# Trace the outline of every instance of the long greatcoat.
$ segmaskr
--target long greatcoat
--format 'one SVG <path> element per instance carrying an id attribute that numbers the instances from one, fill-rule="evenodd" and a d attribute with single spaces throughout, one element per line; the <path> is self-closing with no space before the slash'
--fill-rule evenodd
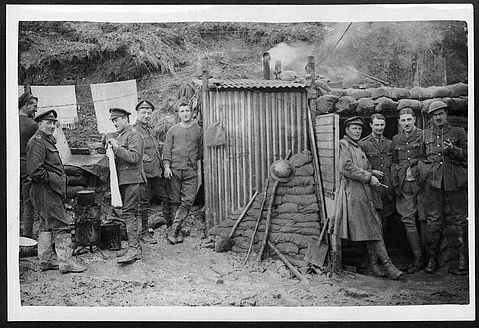
<path id="1" fill-rule="evenodd" d="M 372 173 L 372 168 L 364 152 L 358 144 L 347 136 L 339 141 L 339 166 L 340 180 L 336 200 L 335 213 L 333 217 L 332 231 L 337 237 L 354 241 L 380 240 L 382 236 L 381 220 L 378 214 L 377 209 L 381 208 L 381 202 L 377 190 L 369 184 Z"/>

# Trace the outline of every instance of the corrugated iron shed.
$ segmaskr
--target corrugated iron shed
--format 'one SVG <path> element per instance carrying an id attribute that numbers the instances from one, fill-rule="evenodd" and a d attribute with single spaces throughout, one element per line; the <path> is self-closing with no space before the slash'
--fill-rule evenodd
<path id="1" fill-rule="evenodd" d="M 253 88 L 266 89 L 270 88 L 277 89 L 302 88 L 306 87 L 306 84 L 291 81 L 273 80 L 266 80 L 244 79 L 224 79 L 220 80 L 211 79 L 209 82 L 209 86 L 214 85 L 216 88 L 221 89 L 233 88 L 244 89 Z"/>

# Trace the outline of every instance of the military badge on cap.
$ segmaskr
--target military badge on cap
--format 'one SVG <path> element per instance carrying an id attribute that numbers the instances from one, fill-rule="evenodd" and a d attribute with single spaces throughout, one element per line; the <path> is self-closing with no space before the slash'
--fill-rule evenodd
<path id="1" fill-rule="evenodd" d="M 112 120 L 119 117 L 127 117 L 132 114 L 131 113 L 123 109 L 119 108 L 110 108 L 109 112 L 111 113 L 110 119 Z"/>
<path id="2" fill-rule="evenodd" d="M 141 108 L 151 108 L 153 112 L 155 109 L 154 105 L 149 101 L 147 100 L 142 100 L 136 105 L 135 110 L 137 111 Z"/>
<path id="3" fill-rule="evenodd" d="M 50 110 L 38 115 L 34 118 L 35 123 L 43 120 L 59 121 L 57 119 L 57 114 L 55 110 Z"/>

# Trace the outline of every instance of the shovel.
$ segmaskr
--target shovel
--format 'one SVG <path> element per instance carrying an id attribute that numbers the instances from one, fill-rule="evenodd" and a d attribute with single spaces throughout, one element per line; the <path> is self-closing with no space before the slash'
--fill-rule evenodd
<path id="1" fill-rule="evenodd" d="M 325 223 L 320 234 L 319 238 L 315 237 L 311 237 L 310 243 L 309 243 L 305 258 L 306 261 L 316 266 L 320 267 L 324 266 L 324 264 L 329 247 L 329 246 L 325 239 L 326 231 L 329 224 L 329 218 L 327 218 Z"/>

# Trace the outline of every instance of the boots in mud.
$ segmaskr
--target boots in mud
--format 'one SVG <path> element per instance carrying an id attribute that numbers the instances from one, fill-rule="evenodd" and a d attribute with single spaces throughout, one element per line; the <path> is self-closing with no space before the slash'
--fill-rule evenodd
<path id="1" fill-rule="evenodd" d="M 40 231 L 38 238 L 38 257 L 40 261 L 40 271 L 54 270 L 58 270 L 59 266 L 57 262 L 56 256 L 53 250 L 53 239 L 52 232 L 48 231 Z"/>
<path id="2" fill-rule="evenodd" d="M 128 247 L 125 254 L 118 258 L 117 259 L 117 263 L 122 264 L 128 264 L 141 259 L 142 252 L 140 239 L 139 234 L 139 226 L 141 223 L 137 217 L 133 215 L 133 216 L 125 218 L 126 223 L 127 231 L 129 237 L 128 240 Z"/>
<path id="3" fill-rule="evenodd" d="M 139 206 L 139 210 L 138 211 L 141 218 L 141 240 L 146 243 L 153 244 L 157 244 L 157 240 L 151 235 L 148 229 L 149 207 L 149 202 L 141 202 Z"/>
<path id="4" fill-rule="evenodd" d="M 183 236 L 181 232 L 182 225 L 183 223 L 186 219 L 189 213 L 189 211 L 182 206 L 180 205 L 176 211 L 176 212 L 173 223 L 167 230 L 167 240 L 172 244 L 180 243 L 183 242 Z"/>
<path id="5" fill-rule="evenodd" d="M 86 271 L 86 267 L 78 263 L 76 259 L 72 256 L 71 239 L 71 234 L 67 231 L 57 231 L 55 237 L 55 248 L 57 253 L 59 269 L 61 273 L 67 273 L 71 272 L 74 273 Z"/>
<path id="6" fill-rule="evenodd" d="M 407 272 L 408 274 L 412 274 L 419 271 L 423 269 L 425 265 L 423 256 L 422 255 L 421 244 L 419 234 L 416 228 L 406 228 L 407 239 L 408 239 L 414 258 L 414 262 L 408 267 Z"/>
<path id="7" fill-rule="evenodd" d="M 380 277 L 385 277 L 386 275 L 385 271 L 379 267 L 378 262 L 378 255 L 375 247 L 371 243 L 367 243 L 368 261 L 369 270 L 372 275 Z"/>
<path id="8" fill-rule="evenodd" d="M 466 249 L 467 242 L 466 244 L 467 236 L 467 227 L 462 229 L 458 237 L 458 261 L 456 265 L 451 266 L 448 270 L 448 272 L 449 272 L 456 275 L 466 275 L 469 273 L 467 259 L 467 247 Z"/>
<path id="9" fill-rule="evenodd" d="M 436 272 L 437 266 L 437 254 L 441 232 L 439 231 L 434 232 L 430 232 L 426 231 L 427 252 L 428 254 L 428 262 L 427 266 L 424 271 L 424 272 L 428 274 L 432 274 Z"/>
<path id="10" fill-rule="evenodd" d="M 386 247 L 383 240 L 381 239 L 382 240 L 368 242 L 368 244 L 371 243 L 373 248 L 374 246 L 375 248 L 378 256 L 381 261 L 384 265 L 386 274 L 389 279 L 393 280 L 397 280 L 402 278 L 403 276 L 403 272 L 396 268 L 392 263 L 388 255 Z"/>
<path id="11" fill-rule="evenodd" d="M 171 219 L 173 218 L 175 213 L 174 212 L 172 216 L 171 209 L 172 205 L 168 199 L 162 199 L 161 202 L 163 218 L 164 218 L 166 226 L 169 227 L 171 226 L 173 220 Z M 176 212 L 177 207 L 175 207 L 174 211 Z"/>

